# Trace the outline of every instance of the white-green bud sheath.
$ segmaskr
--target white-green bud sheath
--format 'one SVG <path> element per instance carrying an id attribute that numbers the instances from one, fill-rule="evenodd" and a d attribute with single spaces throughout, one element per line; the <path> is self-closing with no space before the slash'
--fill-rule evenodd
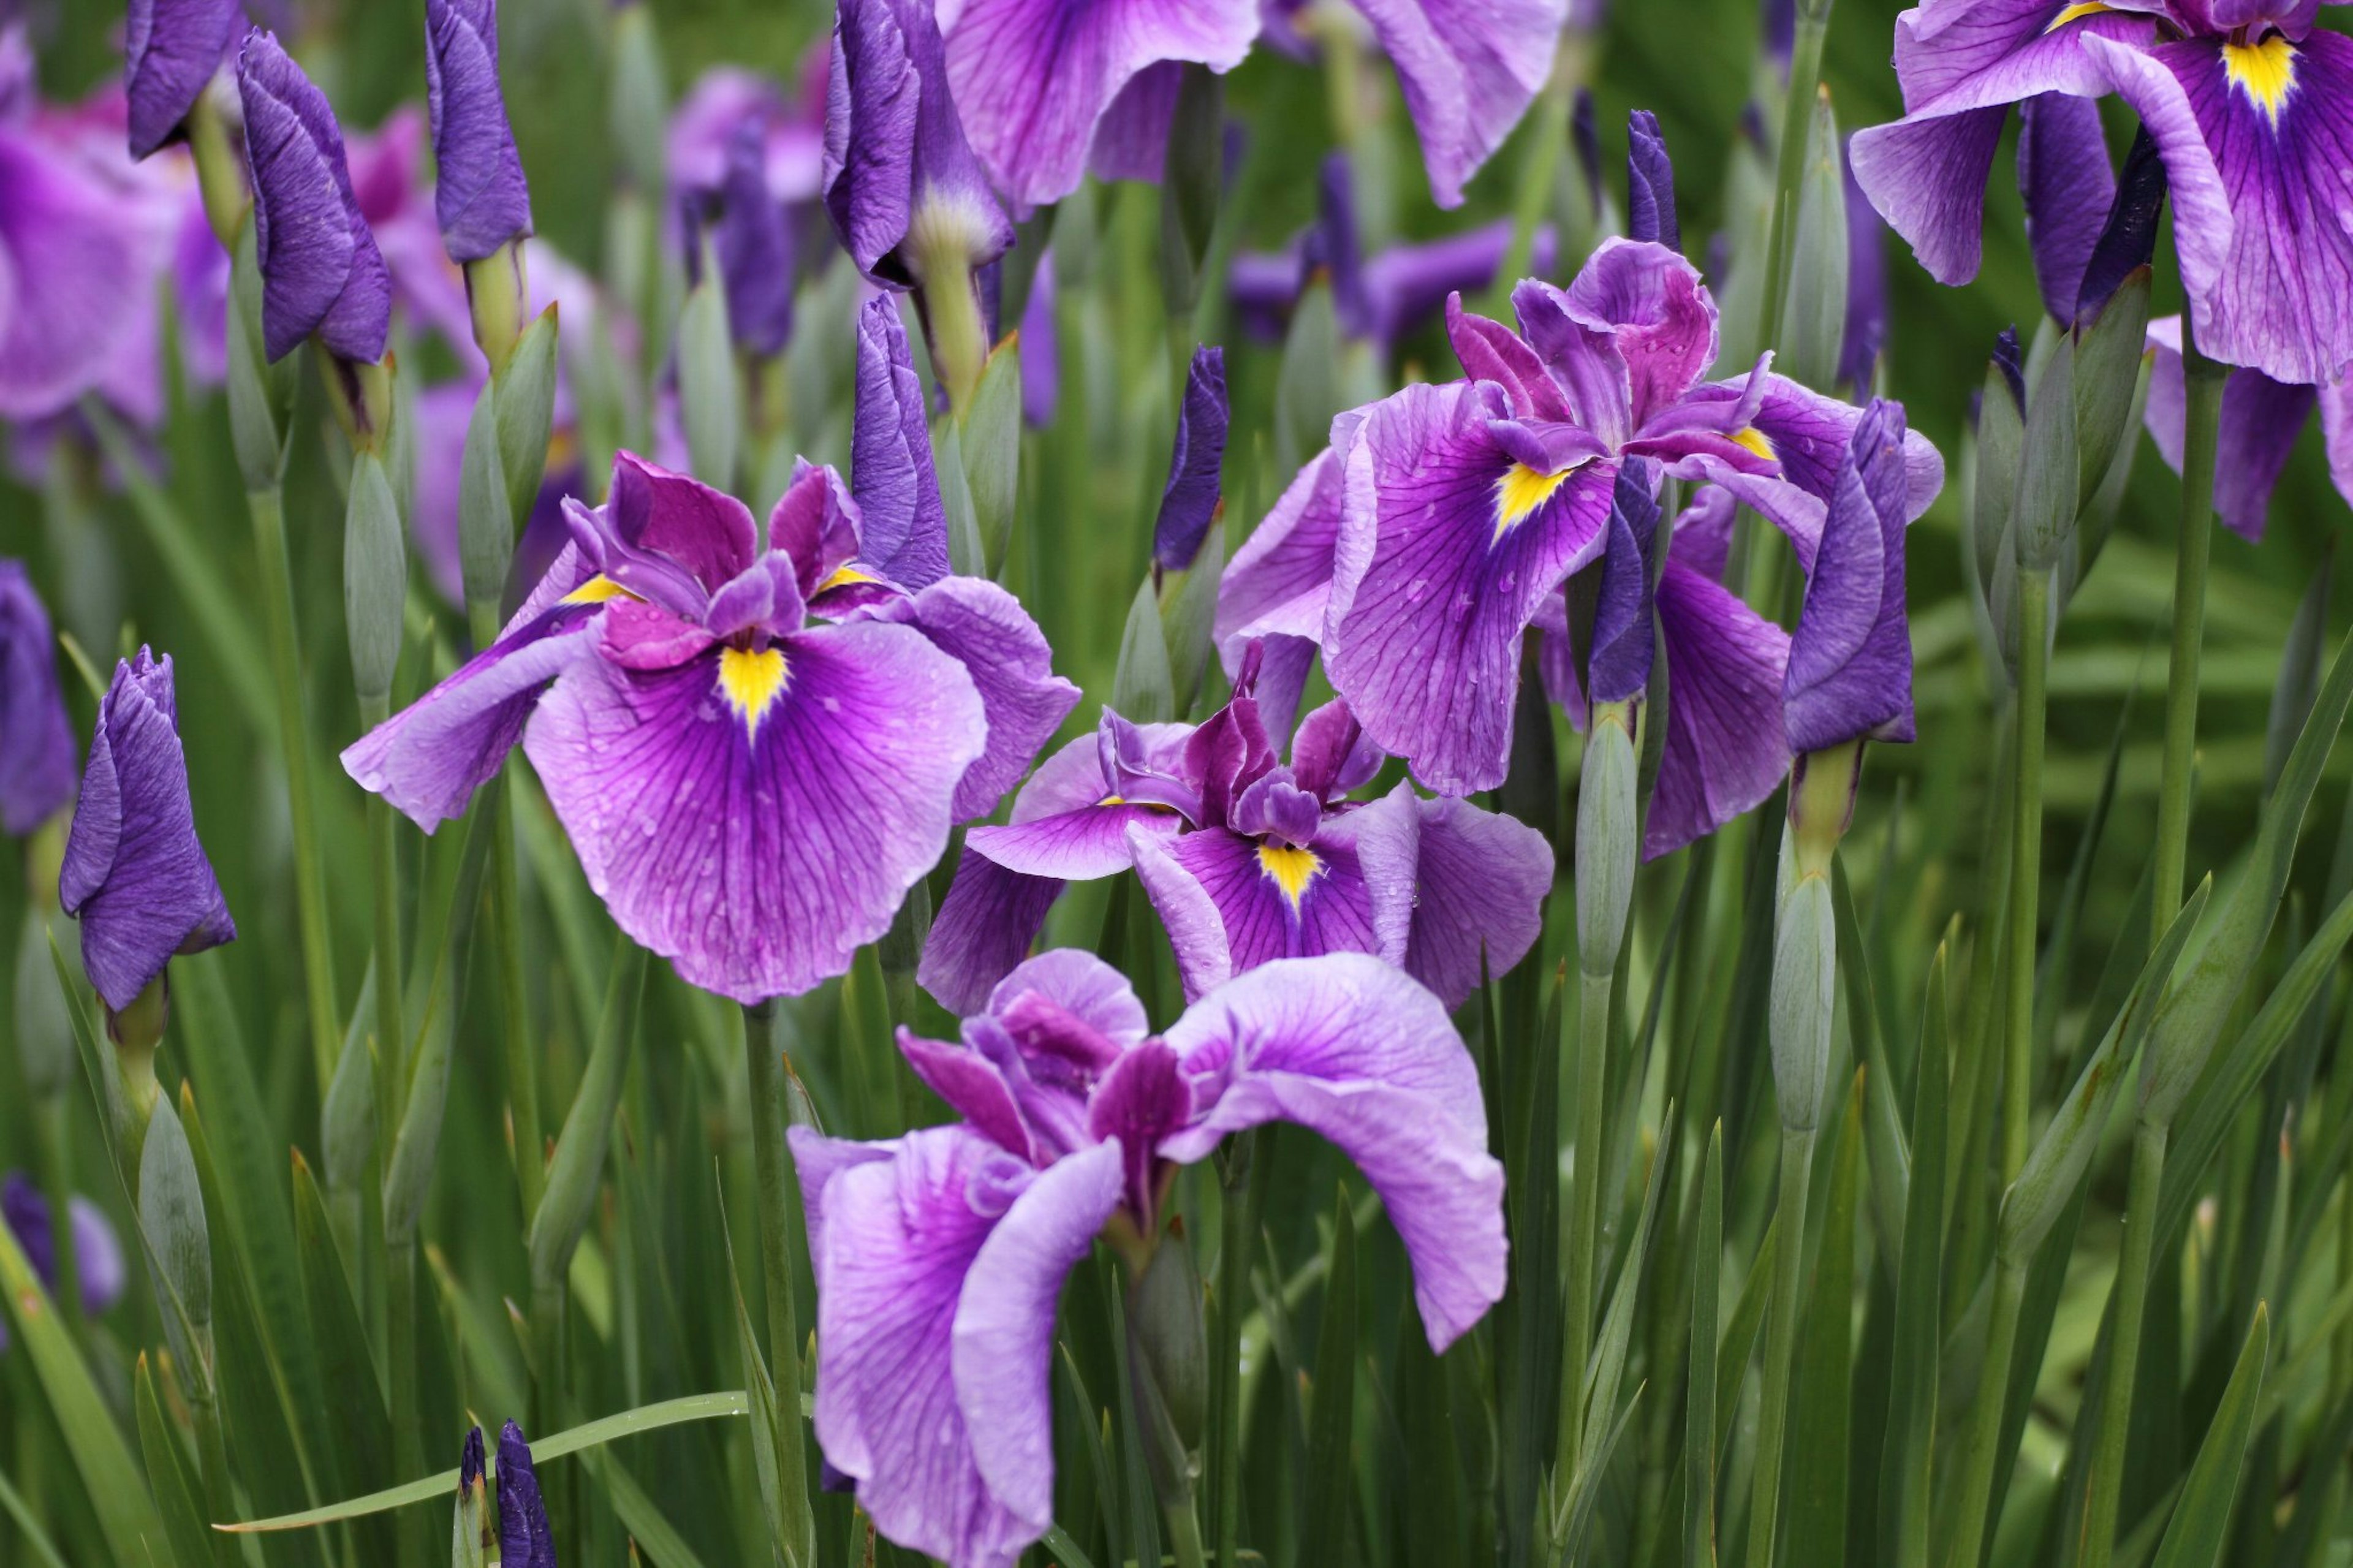
<path id="1" fill-rule="evenodd" d="M 379 722 L 386 710 L 401 646 L 406 592 L 406 560 L 398 506 L 381 458 L 375 450 L 362 449 L 354 460 L 347 500 L 344 594 L 349 647 L 355 689 L 364 720 Z"/>
<path id="2" fill-rule="evenodd" d="M 502 375 L 522 334 L 529 303 L 525 256 L 521 239 L 508 241 L 488 257 L 465 264 L 464 270 L 473 337 L 485 356 L 492 378 Z"/>
<path id="3" fill-rule="evenodd" d="M 1845 326 L 1850 283 L 1850 258 L 1843 159 L 1838 125 L 1828 87 L 1819 88 L 1812 106 L 1796 221 L 1783 340 L 1788 373 L 1806 385 L 1827 388 L 1836 380 Z"/>
<path id="4" fill-rule="evenodd" d="M 988 216 L 934 189 L 919 197 L 913 213 L 902 251 L 916 279 L 916 297 L 935 372 L 958 418 L 963 419 L 977 388 L 991 349 L 973 257 L 982 250 L 989 226 Z"/>
<path id="5" fill-rule="evenodd" d="M 185 127 L 195 167 L 207 222 L 224 249 L 233 256 L 252 202 L 244 142 L 244 119 L 242 102 L 232 69 L 225 65 L 214 74 L 188 114 Z"/>
<path id="6" fill-rule="evenodd" d="M 1614 973 L 1626 927 L 1639 857 L 1637 796 L 1639 752 L 1635 739 L 1636 710 L 1631 701 L 1595 705 L 1581 766 L 1577 827 L 1575 876 L 1580 971 L 1587 976 L 1605 978 Z"/>

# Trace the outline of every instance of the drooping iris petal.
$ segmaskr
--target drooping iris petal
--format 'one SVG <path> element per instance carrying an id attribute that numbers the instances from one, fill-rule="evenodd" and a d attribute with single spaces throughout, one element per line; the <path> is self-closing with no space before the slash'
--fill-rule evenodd
<path id="1" fill-rule="evenodd" d="M 528 187 L 511 129 L 499 79 L 496 0 L 429 0 L 427 8 L 427 86 L 436 166 L 435 201 L 438 220 L 451 260 L 462 264 L 488 258 L 501 247 L 533 233 Z"/>
<path id="2" fill-rule="evenodd" d="M 602 657 L 575 662 L 542 700 L 523 743 L 594 888 L 631 938 L 676 963 L 682 979 L 743 1002 L 800 993 L 847 969 L 856 948 L 882 935 L 910 886 L 935 863 L 944 845 L 957 784 L 984 750 L 987 723 L 970 674 L 911 627 L 865 621 L 793 633 L 757 653 L 715 649 L 670 670 L 622 670 Z"/>
<path id="3" fill-rule="evenodd" d="M 1194 1081 L 1198 1120 L 1162 1144 L 1162 1153 L 1185 1163 L 1205 1157 L 1227 1133 L 1277 1120 L 1298 1122 L 1333 1142 L 1362 1169 L 1399 1233 L 1413 1268 L 1415 1294 L 1432 1349 L 1443 1351 L 1502 1296 L 1505 1268 L 1501 1168 L 1486 1152 L 1486 1121 L 1476 1072 L 1440 999 L 1400 971 L 1367 954 L 1274 963 L 1250 972 L 1196 1003 L 1165 1037 Z"/>
<path id="4" fill-rule="evenodd" d="M 58 679 L 53 631 L 49 618 L 21 562 L 0 559 L 0 833 L 22 837 L 67 805 L 73 794 L 75 742 Z"/>
<path id="5" fill-rule="evenodd" d="M 1103 114 L 1136 74 L 1163 61 L 1198 62 L 1222 73 L 1240 64 L 1260 27 L 1256 0 L 943 0 L 938 22 L 946 37 L 946 75 L 966 132 L 998 188 L 1022 211 L 1062 199 L 1080 184 Z"/>
<path id="6" fill-rule="evenodd" d="M 860 510 L 860 554 L 875 572 L 913 591 L 926 587 L 949 574 L 946 519 L 929 439 L 923 387 L 913 367 L 911 348 L 894 300 L 887 296 L 870 300 L 860 310 L 850 479 Z"/>
<path id="7" fill-rule="evenodd" d="M 262 279 L 265 352 L 272 362 L 283 358 L 315 331 L 331 352 L 346 361 L 373 363 L 382 358 L 389 328 L 391 281 L 381 253 L 355 197 L 340 126 L 327 100 L 269 33 L 258 28 L 248 34 L 240 55 L 238 72 L 255 201 L 254 222 Z"/>
<path id="8" fill-rule="evenodd" d="M 1060 879 L 1028 875 L 1009 869 L 968 846 L 930 927 L 916 976 L 919 984 L 951 1013 L 968 1013 L 982 1006 L 993 984 L 1029 954 L 1065 883 Z"/>
<path id="9" fill-rule="evenodd" d="M 240 0 L 130 0 L 124 17 L 125 75 L 130 153 L 134 160 L 146 158 L 175 136 L 210 79 L 227 56 L 244 16 Z"/>
<path id="10" fill-rule="evenodd" d="M 1707 835 L 1765 800 L 1786 776 L 1791 759 L 1782 728 L 1781 693 L 1788 653 L 1788 634 L 1762 618 L 1720 584 L 1692 569 L 1672 547 L 1658 584 L 1656 608 L 1672 683 L 1658 780 L 1646 823 L 1644 858 L 1655 858 Z"/>
<path id="11" fill-rule="evenodd" d="M 1902 742 L 1913 739 L 1912 653 L 1905 600 L 1905 479 L 1903 456 L 1904 416 L 1900 405 L 1876 400 L 1859 421 L 1848 458 L 1838 479 L 1790 649 L 1783 695 L 1786 730 L 1793 753 L 1821 751 L 1862 736 Z"/>
<path id="12" fill-rule="evenodd" d="M 1462 795 L 1500 784 L 1507 765 L 1520 640 L 1543 598 L 1598 548 L 1616 472 L 1607 460 L 1540 474 L 1510 455 L 1489 426 L 1509 416 L 1501 388 L 1483 383 L 1409 386 L 1368 410 L 1345 475 L 1344 509 L 1324 644 L 1325 669 L 1377 745 L 1409 761 L 1417 778 L 1438 793 Z"/>
<path id="13" fill-rule="evenodd" d="M 61 867 L 60 907 L 80 922 L 83 966 L 110 1009 L 127 1009 L 176 952 L 193 952 L 234 940 L 237 931 L 206 855 L 196 836 L 169 657 L 157 661 L 143 647 L 132 660 L 121 661 L 101 705 Z"/>
<path id="14" fill-rule="evenodd" d="M 1397 68 L 1404 98 L 1419 135 L 1433 197 L 1441 207 L 1461 205 L 1464 185 L 1509 134 L 1551 73 L 1558 38 L 1567 18 L 1567 0 L 1353 0 Z"/>
<path id="15" fill-rule="evenodd" d="M 2253 542 L 2263 535 L 2272 493 L 2314 408 L 2330 395 L 2311 387 L 2281 384 L 2256 369 L 2232 369 L 2223 386 L 2216 454 L 2214 505 L 2226 525 Z M 2145 424 L 2166 462 L 2179 473 L 2182 465 L 2186 408 L 2179 317 L 2151 321 L 2148 334 L 2155 354 L 2145 416 Z M 2333 464 L 2340 444 L 2330 442 Z M 2338 478 L 2340 491 L 2347 488 L 2343 475 Z"/>
<path id="16" fill-rule="evenodd" d="M 2038 281 L 2047 310 L 2055 321 L 2070 324 L 2075 320 L 2078 290 L 2115 198 L 2116 181 L 2095 101 L 2063 93 L 2045 93 L 2023 102 L 2018 146 L 2019 183 L 2025 205 L 2028 237 L 2032 247 Z"/>
<path id="17" fill-rule="evenodd" d="M 1451 1008 L 1460 1006 L 1488 975 L 1500 975 L 1514 967 L 1532 950 L 1542 931 L 1541 908 L 1554 879 L 1554 855 L 1543 834 L 1511 816 L 1482 810 L 1461 799 L 1440 798 L 1416 802 L 1419 821 L 1411 925 L 1404 968 Z"/>

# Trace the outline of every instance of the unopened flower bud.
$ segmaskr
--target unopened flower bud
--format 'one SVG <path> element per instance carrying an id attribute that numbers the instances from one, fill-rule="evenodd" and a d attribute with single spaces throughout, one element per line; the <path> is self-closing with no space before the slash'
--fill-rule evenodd
<path id="1" fill-rule="evenodd" d="M 451 1568 L 488 1568 L 490 1548 L 493 1540 L 486 1490 L 484 1440 L 480 1426 L 470 1428 L 463 1446 L 452 1531 Z"/>
<path id="2" fill-rule="evenodd" d="M 1162 1238 L 1148 1265 L 1131 1288 L 1128 1314 L 1130 1367 L 1147 1463 L 1159 1500 L 1166 1508 L 1188 1508 L 1206 1423 L 1208 1361 L 1202 1308 L 1202 1288 L 1181 1227 Z"/>

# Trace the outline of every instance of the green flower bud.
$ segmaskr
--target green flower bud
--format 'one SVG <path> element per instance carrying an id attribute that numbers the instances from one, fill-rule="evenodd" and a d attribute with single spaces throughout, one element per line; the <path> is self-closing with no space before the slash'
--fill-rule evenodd
<path id="1" fill-rule="evenodd" d="M 1628 919 L 1639 856 L 1637 795 L 1639 753 L 1634 736 L 1638 710 L 1631 701 L 1597 704 L 1592 711 L 1581 770 L 1577 826 L 1575 877 L 1580 969 L 1586 975 L 1598 978 L 1614 973 Z"/>
<path id="2" fill-rule="evenodd" d="M 353 467 L 346 514 L 344 595 L 349 647 L 355 688 L 363 715 L 378 718 L 388 710 L 392 683 L 400 651 L 406 595 L 406 559 L 399 510 L 384 463 L 375 451 L 363 449 Z"/>
<path id="3" fill-rule="evenodd" d="M 1173 1226 L 1130 1290 L 1128 1316 L 1129 1367 L 1145 1455 L 1158 1500 L 1166 1509 L 1189 1509 L 1206 1423 L 1208 1361 L 1202 1306 L 1202 1289 L 1182 1227 Z"/>

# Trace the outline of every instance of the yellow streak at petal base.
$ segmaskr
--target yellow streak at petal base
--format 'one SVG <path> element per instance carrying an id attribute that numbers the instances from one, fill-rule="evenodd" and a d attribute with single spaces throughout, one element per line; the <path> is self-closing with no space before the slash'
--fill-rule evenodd
<path id="1" fill-rule="evenodd" d="M 2252 45 L 2227 41 L 2221 47 L 2226 79 L 2261 110 L 2274 127 L 2296 83 L 2297 50 L 2284 37 L 2274 33 Z"/>
<path id="2" fill-rule="evenodd" d="M 854 584 L 877 583 L 881 580 L 856 564 L 846 564 L 834 571 L 818 585 L 817 592 L 820 595 L 838 588 Z"/>
<path id="3" fill-rule="evenodd" d="M 1514 462 L 1497 484 L 1497 520 L 1494 537 L 1498 539 L 1548 500 L 1575 470 L 1571 468 L 1551 475 L 1537 472 L 1525 464 Z"/>
<path id="4" fill-rule="evenodd" d="M 748 734 L 755 736 L 764 714 L 787 685 L 789 674 L 785 654 L 774 647 L 754 651 L 727 647 L 721 651 L 718 686 L 721 695 L 744 721 Z"/>
<path id="5" fill-rule="evenodd" d="M 637 599 L 638 595 L 608 577 L 600 574 L 588 579 L 565 596 L 561 603 L 569 605 L 599 604 L 617 599 Z"/>
<path id="6" fill-rule="evenodd" d="M 1778 461 L 1778 451 L 1770 437 L 1752 425 L 1731 433 L 1729 439 L 1768 461 Z"/>
<path id="7" fill-rule="evenodd" d="M 2081 3 L 2068 5 L 2057 14 L 2045 28 L 2046 36 L 2073 22 L 2093 16 L 2107 13 L 2115 7 L 2104 0 L 2081 0 Z"/>
<path id="8" fill-rule="evenodd" d="M 1309 849 L 1274 844 L 1261 844 L 1257 852 L 1263 873 L 1271 879 L 1294 910 L 1298 909 L 1307 886 L 1324 868 L 1322 860 Z"/>

